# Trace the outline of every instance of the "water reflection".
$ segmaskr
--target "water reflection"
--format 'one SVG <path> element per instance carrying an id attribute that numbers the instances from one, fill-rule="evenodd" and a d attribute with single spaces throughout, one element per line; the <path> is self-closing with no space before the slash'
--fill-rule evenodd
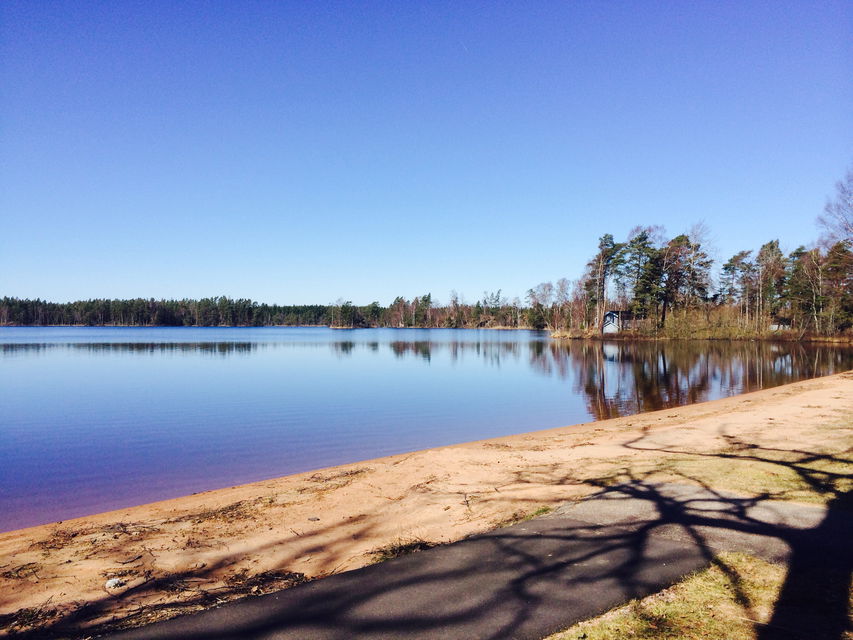
<path id="1" fill-rule="evenodd" d="M 4 355 L 29 354 L 64 349 L 94 353 L 105 353 L 110 352 L 136 354 L 194 353 L 224 355 L 247 354 L 267 345 L 265 343 L 249 342 L 142 342 L 138 343 L 120 342 L 112 343 L 102 342 L 92 343 L 8 343 L 0 344 L 0 352 Z"/>
<path id="2" fill-rule="evenodd" d="M 610 343 L 574 341 L 569 343 L 538 344 L 531 349 L 531 366 L 543 374 L 573 381 L 574 389 L 586 397 L 588 411 L 598 420 L 699 402 L 847 370 L 853 367 L 853 349 L 834 346 L 755 342 L 668 342 Z"/>
<path id="3" fill-rule="evenodd" d="M 395 359 L 410 359 L 428 364 L 435 358 L 447 359 L 452 363 L 471 357 L 497 369 L 508 361 L 516 366 L 525 359 L 534 373 L 567 381 L 573 393 L 584 396 L 590 417 L 604 419 L 709 400 L 847 370 L 853 368 L 853 348 L 834 345 L 732 341 L 624 342 L 580 341 L 556 341 L 540 339 L 473 340 L 468 336 L 462 340 L 389 340 L 275 341 L 11 343 L 0 344 L 0 355 L 9 356 L 61 349 L 99 354 L 110 353 L 148 355 L 176 354 L 217 356 L 250 355 L 260 350 L 322 348 L 325 344 L 337 358 L 351 358 L 361 352 L 368 354 L 391 353 Z"/>
<path id="4" fill-rule="evenodd" d="M 424 341 L 407 342 L 399 341 L 394 341 L 389 345 L 394 354 L 398 359 L 409 355 L 413 355 L 418 358 L 430 362 L 433 350 L 442 348 L 440 346 L 447 346 Z"/>

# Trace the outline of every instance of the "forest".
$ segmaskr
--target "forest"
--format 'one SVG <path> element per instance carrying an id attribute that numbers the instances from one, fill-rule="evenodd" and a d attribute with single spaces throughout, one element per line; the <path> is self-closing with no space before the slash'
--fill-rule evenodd
<path id="1" fill-rule="evenodd" d="M 848 241 L 838 241 L 825 248 L 798 248 L 785 256 L 774 239 L 754 251 L 742 250 L 722 264 L 716 281 L 712 277 L 713 262 L 702 247 L 702 228 L 664 240 L 660 228 L 637 227 L 620 243 L 609 234 L 603 235 L 581 278 L 540 283 L 528 291 L 524 301 L 503 297 L 500 291 L 486 292 L 480 300 L 467 304 L 453 292 L 447 304 L 437 304 L 429 293 L 409 298 L 399 296 L 386 307 L 376 302 L 361 307 L 342 300 L 326 305 L 275 305 L 223 296 L 199 299 L 166 300 L 144 299 L 119 300 L 95 299 L 63 303 L 5 297 L 0 302 L 0 325 L 166 326 L 274 326 L 321 325 L 338 327 L 535 328 L 578 337 L 600 332 L 605 312 L 618 309 L 627 320 L 623 329 L 629 334 L 675 337 L 747 337 L 780 330 L 798 334 L 833 335 L 850 331 L 853 320 L 853 254 Z"/>
<path id="2" fill-rule="evenodd" d="M 708 228 L 703 224 L 694 225 L 688 232 L 669 237 L 660 226 L 637 226 L 618 242 L 611 233 L 602 235 L 580 277 L 540 283 L 527 291 L 524 299 L 507 299 L 500 290 L 486 293 L 472 304 L 452 292 L 447 303 L 439 303 L 428 293 L 408 298 L 399 295 L 386 307 L 376 301 L 361 307 L 343 299 L 327 305 L 278 305 L 222 296 L 199 299 L 161 300 L 139 298 L 127 300 L 94 299 L 63 303 L 8 297 L 0 299 L 0 325 L 42 326 L 55 325 L 111 326 L 330 326 L 338 328 L 383 327 L 464 328 L 541 328 L 563 337 L 590 337 L 601 333 L 607 311 L 618 311 L 621 333 L 629 336 L 715 338 L 853 336 L 853 169 L 837 187 L 837 198 L 828 204 L 818 221 L 825 231 L 819 243 L 784 254 L 778 240 L 771 240 L 756 248 L 742 250 L 717 265 L 707 249 Z"/>

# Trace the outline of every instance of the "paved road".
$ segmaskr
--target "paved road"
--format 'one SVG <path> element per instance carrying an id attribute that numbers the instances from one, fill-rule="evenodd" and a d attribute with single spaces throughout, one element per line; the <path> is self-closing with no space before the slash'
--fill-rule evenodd
<path id="1" fill-rule="evenodd" d="M 562 506 L 550 515 L 451 544 L 267 595 L 233 602 L 216 609 L 109 636 L 112 640 L 200 638 L 211 640 L 234 638 L 275 639 L 537 639 L 631 599 L 656 592 L 693 570 L 705 566 L 720 549 L 746 550 L 777 561 L 810 551 L 809 566 L 845 563 L 849 572 L 853 520 L 848 512 L 830 517 L 827 509 L 782 503 L 762 503 L 688 486 L 637 484 L 609 488 L 595 498 Z M 832 610 L 823 617 L 840 615 Z M 830 564 L 819 560 L 831 556 Z"/>

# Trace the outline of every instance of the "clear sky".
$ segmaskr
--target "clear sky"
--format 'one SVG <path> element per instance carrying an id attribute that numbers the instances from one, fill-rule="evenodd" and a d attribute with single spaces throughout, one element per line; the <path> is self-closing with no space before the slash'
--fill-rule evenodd
<path id="1" fill-rule="evenodd" d="M 673 236 L 703 219 L 710 228 L 719 260 L 778 237 L 787 251 L 818 238 L 814 220 L 853 161 L 853 5 L 849 0 L 766 1 L 373 2 L 125 1 L 42 2 L 5 0 L 0 5 L 0 294 L 63 301 L 96 297 L 197 297 L 222 294 L 278 303 L 327 303 L 341 297 L 359 304 L 427 293 L 444 302 L 453 288 L 472 302 L 489 289 L 520 296 L 540 281 L 579 276 L 603 232 L 621 239 L 637 224 L 660 224 Z"/>

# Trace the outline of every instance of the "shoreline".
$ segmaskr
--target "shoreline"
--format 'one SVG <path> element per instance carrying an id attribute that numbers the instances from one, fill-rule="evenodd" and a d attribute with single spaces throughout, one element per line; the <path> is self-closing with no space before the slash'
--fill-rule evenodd
<path id="1" fill-rule="evenodd" d="M 754 460 L 764 452 L 846 452 L 853 443 L 853 371 L 706 402 L 624 417 L 447 446 L 363 461 L 7 532 L 0 534 L 0 618 L 14 621 L 20 611 L 41 612 L 36 628 L 57 623 L 86 604 L 88 614 L 75 620 L 80 629 L 95 628 L 113 619 L 132 626 L 248 595 L 370 564 L 383 547 L 417 540 L 439 544 L 454 541 L 591 494 L 607 483 L 627 478 L 688 479 L 747 494 L 775 493 L 779 499 L 820 502 L 820 495 L 792 481 L 777 492 L 778 476 L 761 471 L 773 460 Z M 726 452 L 721 464 L 703 459 L 709 451 Z M 107 590 L 105 582 L 116 577 L 123 586 Z M 732 463 L 742 449 L 750 455 Z"/>
<path id="2" fill-rule="evenodd" d="M 551 338 L 560 341 L 588 340 L 605 342 L 609 341 L 616 342 L 751 342 L 823 344 L 846 346 L 853 345 L 853 335 L 838 335 L 832 336 L 810 335 L 799 336 L 791 333 L 772 333 L 760 335 L 750 335 L 738 337 L 720 336 L 705 336 L 691 337 L 637 334 L 625 332 L 602 334 L 583 335 L 556 331 L 551 333 Z"/>
<path id="3" fill-rule="evenodd" d="M 89 325 L 78 324 L 40 325 L 0 324 L 0 328 L 29 328 L 34 329 L 57 328 L 93 329 L 108 328 L 137 329 L 255 329 L 324 328 L 335 331 L 352 331 L 384 329 L 394 330 L 481 331 L 519 331 L 547 333 L 552 340 L 561 341 L 634 342 L 640 343 L 653 342 L 752 342 L 820 344 L 844 346 L 853 346 L 853 335 L 818 335 L 810 334 L 798 335 L 794 332 L 783 331 L 772 333 L 738 336 L 703 336 L 693 337 L 641 334 L 629 332 L 602 334 L 598 332 L 588 333 L 579 333 L 560 330 L 538 329 L 531 327 L 490 326 L 478 327 L 384 327 L 362 326 L 357 327 L 302 324 L 298 325 L 149 325 L 115 324 Z"/>

